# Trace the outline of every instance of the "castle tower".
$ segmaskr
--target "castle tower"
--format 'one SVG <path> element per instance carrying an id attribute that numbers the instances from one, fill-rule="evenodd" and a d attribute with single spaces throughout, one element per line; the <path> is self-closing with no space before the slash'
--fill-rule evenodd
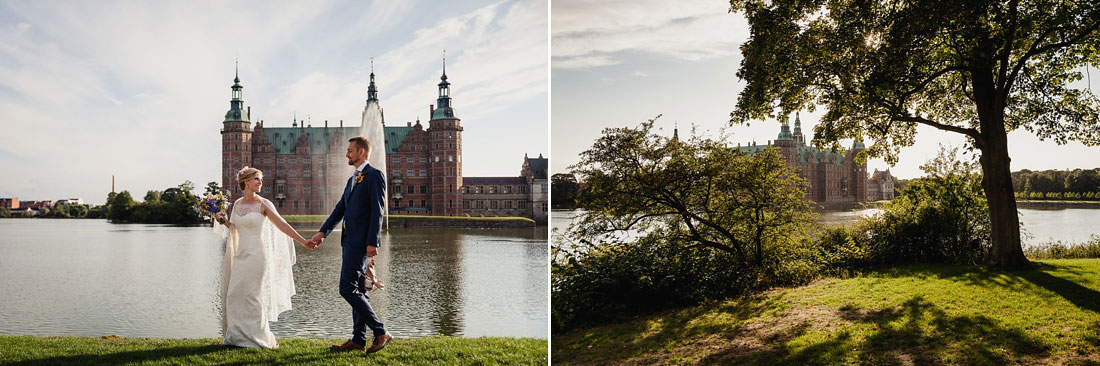
<path id="1" fill-rule="evenodd" d="M 236 180 L 236 174 L 239 169 L 247 165 L 252 165 L 251 158 L 251 141 L 252 133 L 249 113 L 244 110 L 242 94 L 243 86 L 240 86 L 239 69 L 235 73 L 234 83 L 231 87 L 232 93 L 230 108 L 227 112 L 223 121 L 223 129 L 221 130 L 223 147 L 222 182 L 223 191 L 229 192 L 234 196 L 239 197 L 241 192 Z"/>
<path id="2" fill-rule="evenodd" d="M 449 87 L 445 70 L 445 57 L 444 59 L 443 72 L 439 85 L 439 95 L 437 101 L 437 107 L 431 110 L 431 118 L 429 122 L 428 135 L 430 155 L 431 183 L 430 193 L 432 198 L 429 205 L 429 214 L 440 216 L 457 216 L 462 214 L 462 198 L 461 191 L 462 181 L 461 134 L 463 130 L 452 106 Z"/>
<path id="3" fill-rule="evenodd" d="M 860 202 L 867 200 L 867 173 L 866 171 L 867 165 L 865 160 L 862 164 L 855 164 L 855 156 L 866 148 L 861 139 L 857 138 L 853 143 L 851 150 L 848 153 L 848 163 L 852 164 L 849 170 L 851 175 L 849 179 L 852 187 L 851 194 L 855 196 L 855 201 Z"/>
<path id="4" fill-rule="evenodd" d="M 790 131 L 789 122 L 789 115 L 786 121 L 782 121 L 781 130 L 775 141 L 775 146 L 779 147 L 781 155 L 782 155 L 787 163 L 793 165 L 797 162 L 796 151 L 796 143 Z"/>

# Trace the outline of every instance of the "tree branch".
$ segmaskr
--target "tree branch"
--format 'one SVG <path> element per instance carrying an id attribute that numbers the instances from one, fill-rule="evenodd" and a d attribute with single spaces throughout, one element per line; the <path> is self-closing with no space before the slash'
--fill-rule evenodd
<path id="1" fill-rule="evenodd" d="M 943 130 L 962 134 L 971 137 L 980 142 L 981 140 L 981 134 L 975 129 L 944 124 L 937 122 L 919 116 L 897 115 L 889 117 L 893 120 L 905 122 L 913 122 L 923 124 Z"/>
<path id="2" fill-rule="evenodd" d="M 1030 58 L 1044 53 L 1050 51 L 1070 46 L 1075 44 L 1095 31 L 1100 28 L 1100 8 L 1088 15 L 1088 19 L 1097 19 L 1092 24 L 1076 35 L 1068 39 L 1061 42 L 1052 43 L 1041 47 L 1036 46 L 1059 27 L 1053 27 L 1046 30 L 1032 45 L 1029 49 L 1017 62 L 1007 80 L 1003 89 L 1005 93 L 1010 90 L 1020 71 Z"/>

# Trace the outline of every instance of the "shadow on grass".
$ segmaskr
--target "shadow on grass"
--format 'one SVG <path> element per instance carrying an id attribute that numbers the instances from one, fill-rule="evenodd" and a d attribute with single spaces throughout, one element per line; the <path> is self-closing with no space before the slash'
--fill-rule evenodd
<path id="1" fill-rule="evenodd" d="M 220 351 L 233 351 L 218 345 L 208 345 L 204 346 L 183 346 L 113 352 L 94 354 L 72 354 L 64 356 L 52 356 L 44 358 L 8 363 L 7 366 L 44 365 L 114 365 L 128 363 L 159 363 L 173 361 L 192 356 L 201 356 Z M 100 346 L 92 346 L 93 350 L 78 350 L 74 352 L 95 352 L 94 349 Z"/>
<path id="2" fill-rule="evenodd" d="M 1084 286 L 1076 281 L 1062 277 L 1066 275 L 1079 278 L 1097 275 L 1076 266 L 1070 265 L 1035 262 L 1030 269 L 1010 271 L 977 266 L 929 265 L 918 265 L 896 268 L 876 273 L 878 275 L 893 278 L 904 277 L 923 278 L 939 278 L 966 283 L 973 286 L 986 287 L 992 286 L 1015 287 L 1033 285 L 1041 287 L 1062 297 L 1081 309 L 1100 314 L 1100 291 Z"/>
<path id="3" fill-rule="evenodd" d="M 681 341 L 712 336 L 733 337 L 742 332 L 742 326 L 748 321 L 778 307 L 783 296 L 754 295 L 733 300 L 702 305 L 678 311 L 663 313 L 657 316 L 643 316 L 631 321 L 575 331 L 553 337 L 552 355 L 556 363 L 579 363 L 604 364 L 612 360 L 624 360 L 640 356 L 656 356 L 656 351 L 672 346 Z"/>
<path id="4" fill-rule="evenodd" d="M 853 323 L 833 333 L 815 331 L 804 324 L 793 327 L 771 349 L 753 353 L 736 345 L 711 354 L 701 360 L 701 364 L 835 364 L 855 361 L 859 363 L 886 365 L 959 363 L 964 364 L 1002 364 L 1032 357 L 1042 357 L 1048 354 L 1048 347 L 1039 338 L 1031 336 L 1020 330 L 1002 327 L 993 320 L 984 316 L 952 316 L 917 295 L 897 308 L 865 312 L 856 310 L 842 311 L 840 317 Z M 872 328 L 871 334 L 860 339 L 852 333 Z"/>

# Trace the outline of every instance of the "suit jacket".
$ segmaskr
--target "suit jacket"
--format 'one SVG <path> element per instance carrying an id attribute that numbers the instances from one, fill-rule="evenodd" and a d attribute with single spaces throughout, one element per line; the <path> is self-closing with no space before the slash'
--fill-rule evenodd
<path id="1" fill-rule="evenodd" d="M 386 184 L 384 174 L 379 170 L 367 164 L 362 171 L 362 180 L 358 182 L 356 178 L 359 174 L 349 179 L 341 199 L 323 225 L 320 230 L 327 237 L 334 228 L 335 224 L 342 219 L 344 223 L 344 230 L 342 236 L 342 244 L 359 247 L 372 246 L 379 247 L 386 193 Z"/>

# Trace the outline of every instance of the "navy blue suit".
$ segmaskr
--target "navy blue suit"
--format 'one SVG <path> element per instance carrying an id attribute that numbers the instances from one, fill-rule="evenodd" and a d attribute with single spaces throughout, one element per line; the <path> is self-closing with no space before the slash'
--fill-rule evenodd
<path id="1" fill-rule="evenodd" d="M 357 179 L 359 173 L 349 178 L 342 197 L 320 230 L 327 238 L 337 222 L 343 220 L 344 225 L 341 242 L 342 250 L 342 265 L 339 283 L 339 292 L 353 308 L 353 341 L 359 344 L 367 344 L 365 334 L 368 326 L 376 337 L 386 332 L 383 325 L 373 311 L 369 303 L 367 294 L 363 289 L 367 259 L 366 254 L 367 246 L 379 247 L 385 200 L 386 184 L 384 174 L 368 164 L 363 168 L 361 181 Z"/>

